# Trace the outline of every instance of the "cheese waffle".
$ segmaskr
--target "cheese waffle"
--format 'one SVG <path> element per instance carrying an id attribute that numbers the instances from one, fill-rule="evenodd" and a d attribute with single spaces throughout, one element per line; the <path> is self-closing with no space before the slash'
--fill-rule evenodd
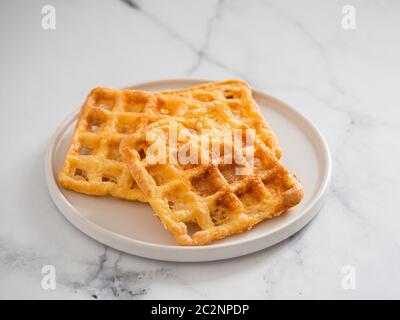
<path id="1" fill-rule="evenodd" d="M 202 153 L 204 146 L 198 143 L 201 139 L 199 131 L 206 128 L 211 124 L 207 118 L 188 119 L 169 117 L 171 118 L 148 119 L 147 124 L 133 135 L 122 140 L 120 147 L 120 151 L 127 163 L 133 177 L 166 229 L 171 232 L 179 245 L 205 245 L 222 238 L 248 230 L 261 221 L 279 215 L 300 202 L 303 196 L 303 189 L 298 179 L 285 168 L 257 135 L 253 135 L 254 143 L 254 169 L 246 159 L 246 149 L 231 143 L 233 153 L 239 154 L 241 161 L 229 164 L 224 161 L 225 154 L 220 155 L 219 161 L 214 161 L 210 152 L 206 153 L 207 161 L 202 160 L 201 164 L 186 163 L 180 159 L 173 161 L 171 156 L 178 153 L 183 144 L 188 143 L 195 149 L 194 154 Z M 165 147 L 168 162 L 163 164 L 155 163 L 150 157 L 149 151 L 154 142 Z M 168 134 L 171 127 L 177 128 L 177 135 L 187 137 L 173 146 L 169 144 Z M 215 139 L 221 146 L 220 150 L 224 150 L 229 141 Z M 215 106 L 223 108 L 223 103 L 213 102 Z M 238 174 L 237 169 L 244 169 L 245 174 Z M 242 126 L 243 133 L 248 127 Z"/>
<path id="2" fill-rule="evenodd" d="M 233 115 L 241 125 L 245 125 L 256 130 L 258 136 L 272 151 L 279 160 L 282 153 L 276 136 L 267 123 L 263 118 L 259 108 L 252 96 L 252 91 L 249 85 L 244 81 L 232 79 L 224 81 L 207 83 L 192 87 L 173 91 L 162 91 L 161 93 L 165 95 L 181 96 L 193 99 L 200 102 L 207 102 L 218 101 L 229 107 Z"/>
<path id="3" fill-rule="evenodd" d="M 258 135 L 273 151 L 275 155 L 280 156 L 280 150 L 275 136 L 263 120 L 254 101 L 251 96 L 251 91 L 247 84 L 238 80 L 229 80 L 224 82 L 212 83 L 176 91 L 166 91 L 162 93 L 154 93 L 131 90 L 115 90 L 103 88 L 96 88 L 88 96 L 81 110 L 67 155 L 59 174 L 59 182 L 66 188 L 79 192 L 92 195 L 111 195 L 119 198 L 146 202 L 146 199 L 130 175 L 126 165 L 119 153 L 119 144 L 122 138 L 126 137 L 145 125 L 143 114 L 168 117 L 181 117 L 191 119 L 208 118 L 207 126 L 227 130 L 245 125 L 253 126 L 257 131 Z"/>
<path id="4" fill-rule="evenodd" d="M 182 117 L 198 117 L 207 115 L 211 122 L 213 118 L 216 126 L 227 110 L 220 109 L 218 110 L 204 103 L 180 97 L 169 96 L 155 93 L 130 90 L 115 90 L 104 88 L 96 88 L 90 93 L 81 109 L 69 149 L 59 174 L 59 182 L 66 188 L 79 192 L 91 195 L 109 195 L 128 200 L 138 200 L 146 203 L 145 197 L 132 178 L 126 165 L 119 152 L 119 144 L 122 138 L 126 137 L 145 125 L 145 121 L 150 117 L 143 117 L 144 114 L 165 117 L 177 116 Z"/>
<path id="5" fill-rule="evenodd" d="M 127 167 L 119 151 L 119 144 L 121 139 L 133 133 L 145 123 L 141 119 L 141 115 L 154 107 L 156 100 L 155 94 L 137 91 L 124 91 L 101 88 L 95 88 L 88 96 L 81 110 L 68 152 L 59 174 L 59 181 L 64 187 L 79 192 L 92 195 L 111 195 L 121 199 L 147 201 L 131 176 Z"/>

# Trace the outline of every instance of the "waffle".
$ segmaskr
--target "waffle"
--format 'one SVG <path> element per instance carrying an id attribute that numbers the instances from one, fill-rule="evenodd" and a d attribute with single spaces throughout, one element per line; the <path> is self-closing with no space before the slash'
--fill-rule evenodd
<path id="1" fill-rule="evenodd" d="M 276 136 L 264 119 L 258 106 L 252 96 L 252 90 L 246 82 L 234 79 L 224 81 L 207 83 L 192 87 L 179 90 L 160 92 L 165 95 L 180 96 L 193 99 L 199 102 L 207 102 L 218 101 L 229 108 L 233 116 L 240 124 L 255 129 L 258 136 L 268 147 L 270 147 L 275 156 L 279 159 L 282 153 Z"/>
<path id="2" fill-rule="evenodd" d="M 154 93 L 131 90 L 115 90 L 104 88 L 95 88 L 88 96 L 81 110 L 68 152 L 59 174 L 59 181 L 62 186 L 75 191 L 91 195 L 109 195 L 128 200 L 135 200 L 146 202 L 145 197 L 132 178 L 126 165 L 119 152 L 119 144 L 122 139 L 132 134 L 137 130 L 146 125 L 144 114 L 159 117 L 174 117 L 194 120 L 202 118 L 207 120 L 206 126 L 223 131 L 228 131 L 245 125 L 255 128 L 260 139 L 268 145 L 276 156 L 280 156 L 280 149 L 274 134 L 263 120 L 254 101 L 251 96 L 251 91 L 247 84 L 238 80 L 230 80 L 223 82 L 216 82 L 176 91 L 165 91 L 161 93 Z"/>
<path id="3" fill-rule="evenodd" d="M 111 195 L 122 199 L 146 201 L 144 196 L 129 173 L 128 168 L 119 151 L 119 143 L 124 137 L 128 136 L 144 125 L 140 115 L 154 108 L 156 98 L 154 94 L 137 91 L 122 91 L 103 88 L 95 88 L 88 96 L 80 112 L 71 143 L 64 162 L 59 174 L 59 182 L 66 188 L 82 193 L 93 195 Z"/>
<path id="4" fill-rule="evenodd" d="M 297 178 L 292 174 L 278 161 L 273 153 L 257 135 L 253 135 L 254 145 L 254 166 L 250 166 L 245 157 L 247 150 L 226 140 L 215 139 L 223 151 L 226 145 L 231 143 L 232 153 L 240 154 L 239 161 L 234 161 L 230 164 L 223 161 L 225 153 L 220 155 L 219 161 L 213 161 L 212 152 L 206 153 L 206 160 L 200 164 L 188 163 L 181 161 L 172 161 L 173 157 L 185 143 L 193 146 L 194 154 L 202 153 L 200 130 L 207 128 L 211 124 L 207 118 L 148 118 L 147 125 L 133 135 L 122 140 L 120 147 L 120 151 L 127 163 L 131 173 L 135 180 L 166 229 L 172 233 L 179 245 L 205 245 L 222 238 L 248 230 L 261 221 L 279 215 L 300 202 L 303 196 L 303 188 Z M 167 164 L 158 164 L 150 156 L 150 149 L 155 142 L 166 148 Z M 181 133 L 187 138 L 173 145 L 169 145 L 168 132 L 171 127 L 177 128 L 178 137 Z M 222 108 L 224 104 L 220 102 L 213 103 Z M 241 169 L 245 174 L 238 174 L 236 169 Z M 243 134 L 247 127 L 242 125 Z"/>

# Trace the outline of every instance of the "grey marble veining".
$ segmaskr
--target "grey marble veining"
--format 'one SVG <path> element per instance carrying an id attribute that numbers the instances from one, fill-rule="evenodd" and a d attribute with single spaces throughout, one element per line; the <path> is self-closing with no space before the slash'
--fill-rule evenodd
<path id="1" fill-rule="evenodd" d="M 99 299 L 250 298 L 261 299 L 298 298 L 400 298 L 400 219 L 396 198 L 399 193 L 399 125 L 400 41 L 398 36 L 400 5 L 398 1 L 351 1 L 356 10 L 357 27 L 354 31 L 341 28 L 342 8 L 347 1 L 246 1 L 242 0 L 172 1 L 39 1 L 2 1 L 0 5 L 0 96 L 2 102 L 0 124 L 2 182 L 0 186 L 0 298 Z M 102 245 L 84 235 L 67 222 L 52 203 L 45 184 L 43 162 L 45 148 L 58 123 L 77 106 L 92 87 L 100 85 L 118 87 L 148 80 L 187 77 L 221 79 L 237 77 L 288 102 L 316 123 L 328 140 L 333 158 L 332 184 L 325 205 L 318 216 L 303 230 L 276 246 L 244 257 L 218 262 L 186 264 L 155 261 L 128 255 Z M 44 4 L 52 4 L 56 10 L 56 30 L 46 31 L 41 26 L 41 10 Z M 57 272 L 57 290 L 43 290 L 41 269 L 45 265 L 54 265 Z M 342 285 L 342 267 L 352 265 L 356 273 L 356 288 L 347 290 Z"/>

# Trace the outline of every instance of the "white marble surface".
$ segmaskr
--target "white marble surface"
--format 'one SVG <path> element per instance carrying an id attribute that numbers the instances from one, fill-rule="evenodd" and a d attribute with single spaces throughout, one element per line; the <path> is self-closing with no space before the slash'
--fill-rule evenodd
<path id="1" fill-rule="evenodd" d="M 400 191 L 399 172 L 400 107 L 398 98 L 400 79 L 400 3 L 396 1 L 229 1 L 135 1 L 135 5 L 129 5 L 129 1 L 28 1 L 2 1 L 0 5 L 0 128 L 2 181 L 0 191 L 0 298 L 131 298 L 135 299 L 166 298 L 253 298 L 257 299 L 300 298 L 400 298 L 400 212 L 395 203 Z M 316 123 L 327 137 L 333 156 L 333 181 L 325 206 L 315 220 L 300 233 L 272 248 L 241 258 L 211 263 L 187 264 L 158 262 L 119 253 L 88 238 L 67 222 L 52 203 L 45 185 L 43 164 L 45 148 L 56 126 L 80 103 L 90 88 L 98 85 L 119 87 L 148 80 L 177 77 L 197 77 L 221 79 L 238 77 L 293 105 Z M 55 265 L 57 272 L 57 290 L 41 289 L 41 267 L 50 264 Z M 353 4 L 357 11 L 357 30 L 343 30 L 341 9 L 344 4 Z M 51 3 L 56 9 L 56 30 L 46 31 L 41 28 L 41 7 Z M 341 268 L 350 264 L 356 269 L 356 289 L 343 290 Z"/>

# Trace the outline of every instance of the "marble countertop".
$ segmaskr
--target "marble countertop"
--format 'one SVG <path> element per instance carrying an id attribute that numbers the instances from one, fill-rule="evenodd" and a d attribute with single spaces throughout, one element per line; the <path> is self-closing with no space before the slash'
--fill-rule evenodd
<path id="1" fill-rule="evenodd" d="M 91 299 L 242 298 L 266 299 L 293 298 L 400 298 L 400 215 L 394 198 L 399 195 L 399 131 L 400 37 L 400 3 L 396 1 L 350 1 L 356 11 L 356 29 L 344 29 L 342 7 L 350 3 L 346 1 L 218 1 L 39 1 L 2 1 L 0 5 L 0 126 L 2 182 L 0 188 L 0 298 L 87 298 Z M 97 86 L 121 87 L 149 80 L 182 77 L 211 78 L 216 79 L 239 78 L 289 103 L 317 124 L 328 140 L 333 158 L 333 179 L 325 205 L 317 217 L 302 231 L 272 248 L 243 257 L 219 262 L 186 264 L 154 261 L 117 252 L 87 237 L 66 221 L 53 204 L 47 191 L 44 174 L 44 151 L 56 127 L 82 100 L 91 88 Z M 55 290 L 43 290 L 41 269 L 46 265 L 55 265 L 58 285 Z M 56 29 L 45 30 L 42 26 L 42 7 L 51 4 L 56 11 Z"/>

